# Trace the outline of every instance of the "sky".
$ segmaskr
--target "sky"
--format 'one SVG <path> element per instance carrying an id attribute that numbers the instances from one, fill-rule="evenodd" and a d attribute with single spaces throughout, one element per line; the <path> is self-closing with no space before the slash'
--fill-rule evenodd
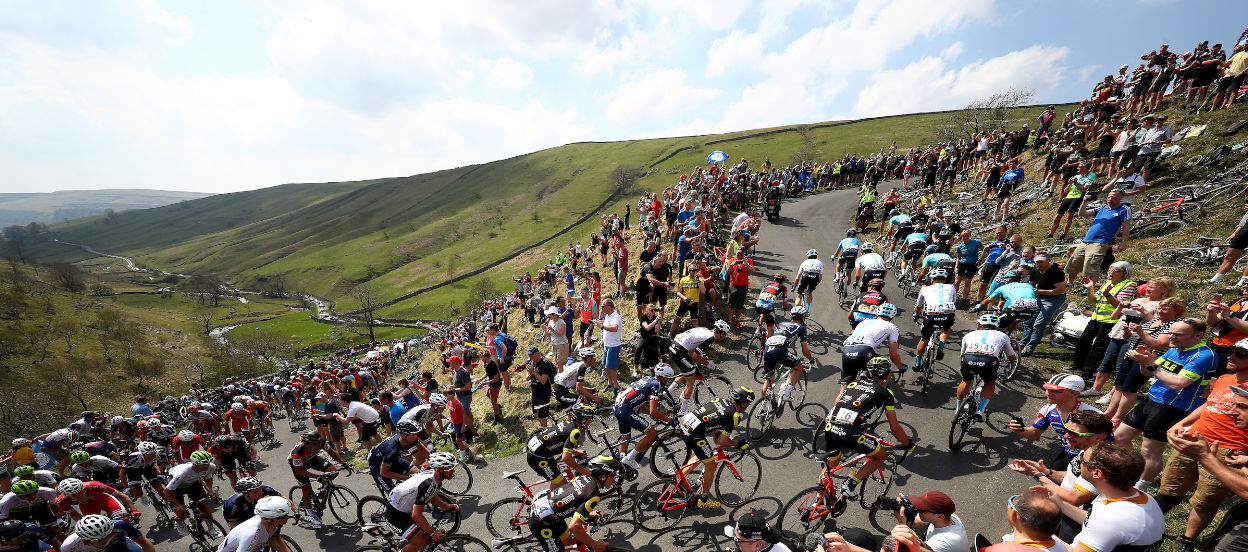
<path id="1" fill-rule="evenodd" d="M 499 159 L 568 143 L 688 135 L 964 107 L 967 102 L 1012 88 L 1035 91 L 1036 103 L 1073 101 L 1087 96 L 1096 80 L 1166 42 L 1180 54 L 1205 39 L 1232 45 L 1248 21 L 1248 2 L 1147 0 L 1022 2 L 985 0 L 722 0 L 332 1 L 310 0 L 60 0 L 53 2 L 0 0 L 0 192 L 42 192 L 71 189 L 146 188 L 224 193 L 294 182 L 344 181 L 415 174 Z"/>

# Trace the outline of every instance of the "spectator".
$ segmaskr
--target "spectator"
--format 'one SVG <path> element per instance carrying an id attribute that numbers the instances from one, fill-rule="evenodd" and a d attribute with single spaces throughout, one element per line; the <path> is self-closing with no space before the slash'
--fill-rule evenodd
<path id="1" fill-rule="evenodd" d="M 1244 500 L 1248 500 L 1248 479 L 1243 476 L 1242 468 L 1248 457 L 1240 456 L 1222 458 L 1217 455 L 1217 442 L 1209 443 L 1203 434 L 1183 432 L 1168 432 L 1167 437 L 1175 451 L 1198 462 L 1207 473 Z M 1241 521 L 1222 537 L 1214 549 L 1215 552 L 1225 552 L 1243 550 L 1248 546 L 1248 521 Z M 1234 386 L 1230 388 L 1232 393 L 1234 428 L 1239 431 L 1248 430 L 1248 390 Z"/>
<path id="2" fill-rule="evenodd" d="M 735 525 L 726 525 L 723 529 L 723 534 L 732 539 L 739 552 L 790 552 L 789 548 L 781 541 L 780 537 L 766 522 L 764 517 L 755 513 L 747 513 L 738 520 Z"/>
<path id="3" fill-rule="evenodd" d="M 1078 213 L 1082 217 L 1093 217 L 1093 221 L 1081 244 L 1077 245 L 1071 250 L 1066 267 L 1067 285 L 1073 285 L 1078 278 L 1095 280 L 1101 269 L 1101 265 L 1113 246 L 1114 241 L 1120 234 L 1122 238 L 1118 251 L 1125 251 L 1130 232 L 1131 208 L 1122 203 L 1124 191 L 1117 189 L 1108 192 L 1105 205 L 1093 210 L 1087 208 L 1088 196 L 1084 194 Z"/>
<path id="4" fill-rule="evenodd" d="M 490 421 L 494 424 L 501 424 L 502 415 L 498 397 L 504 384 L 502 374 L 507 371 L 499 364 L 495 355 L 489 349 L 482 351 L 482 361 L 484 365 L 484 376 L 477 380 L 474 385 L 485 383 L 487 387 L 487 394 L 491 402 L 493 415 Z"/>
<path id="5" fill-rule="evenodd" d="M 1062 180 L 1062 186 L 1057 194 L 1062 198 L 1046 238 L 1052 238 L 1064 215 L 1066 215 L 1061 237 L 1062 241 L 1066 239 L 1075 214 L 1080 210 L 1083 195 L 1088 192 L 1095 180 L 1096 174 L 1091 172 L 1092 162 L 1084 160 L 1078 164 L 1078 174 L 1070 178 Z"/>
<path id="6" fill-rule="evenodd" d="M 958 245 L 953 249 L 957 260 L 955 290 L 961 290 L 959 299 L 964 303 L 969 300 L 971 284 L 977 270 L 981 251 L 984 243 L 978 239 L 972 237 L 970 230 L 963 230 L 960 235 Z"/>
<path id="7" fill-rule="evenodd" d="M 579 347 L 585 347 L 589 345 L 595 323 L 598 318 L 599 305 L 588 286 L 582 286 L 578 306 L 580 323 L 578 329 L 579 343 Z"/>
<path id="8" fill-rule="evenodd" d="M 452 358 L 452 370 L 451 391 L 455 392 L 455 397 L 461 406 L 463 421 L 462 433 L 467 442 L 471 443 L 475 432 L 475 419 L 473 415 L 471 405 L 473 393 L 473 384 L 472 368 L 476 365 L 475 361 L 464 364 L 455 363 Z"/>
<path id="9" fill-rule="evenodd" d="M 1110 401 L 1106 413 L 1116 424 L 1135 406 L 1138 396 L 1138 391 L 1148 378 L 1142 375 L 1139 364 L 1125 354 L 1143 344 L 1153 349 L 1156 354 L 1163 354 L 1169 347 L 1169 327 L 1172 322 L 1186 315 L 1187 303 L 1179 298 L 1171 297 L 1161 301 L 1154 313 L 1144 313 L 1141 317 L 1142 323 L 1129 323 L 1127 331 L 1130 336 L 1123 348 L 1123 353 L 1119 362 Z"/>
<path id="10" fill-rule="evenodd" d="M 1141 147 L 1135 163 L 1142 175 L 1142 180 L 1146 182 L 1149 177 L 1151 169 L 1157 166 L 1157 160 L 1163 146 L 1173 141 L 1173 130 L 1167 123 L 1168 115 L 1160 114 L 1152 117 L 1154 125 L 1146 129 L 1141 143 Z M 1144 187 L 1142 183 L 1135 193 L 1142 192 Z M 1150 117 L 1146 116 L 1144 120 L 1146 124 L 1150 121 Z M 1130 196 L 1125 203 L 1131 204 Z"/>
<path id="11" fill-rule="evenodd" d="M 1042 340 L 1046 329 L 1051 321 L 1066 303 L 1066 287 L 1065 276 L 1062 268 L 1052 263 L 1047 252 L 1039 252 L 1034 255 L 1035 269 L 1030 274 L 1029 279 L 1035 290 L 1039 310 L 1037 314 L 1023 323 L 1023 332 L 1019 342 L 1022 356 L 1030 356 Z"/>
<path id="12" fill-rule="evenodd" d="M 541 427 L 546 427 L 551 397 L 553 380 L 556 373 L 556 368 L 551 362 L 542 357 L 540 350 L 535 346 L 531 346 L 527 349 L 528 361 L 526 365 L 527 375 L 531 388 L 531 408 Z"/>
<path id="13" fill-rule="evenodd" d="M 980 270 L 980 283 L 976 302 L 982 302 L 989 287 L 1002 266 L 1001 261 L 1007 261 L 1017 257 L 1022 245 L 1022 238 L 1021 234 L 1015 234 L 1006 239 L 1009 230 L 1003 226 L 998 226 L 994 231 L 995 241 L 986 246 L 986 255 L 983 266 Z"/>
<path id="14" fill-rule="evenodd" d="M 1024 426 L 1021 418 L 1012 419 L 1007 427 L 1016 434 L 1028 440 L 1034 440 L 1040 437 L 1050 426 L 1059 437 L 1062 449 L 1054 457 L 1051 462 L 1052 469 L 1066 469 L 1071 459 L 1080 453 L 1070 442 L 1066 423 L 1074 412 L 1084 410 L 1100 413 L 1096 408 L 1079 400 L 1079 396 L 1085 386 L 1084 379 L 1072 374 L 1058 374 L 1049 379 L 1043 386 L 1047 404 L 1041 407 L 1034 422 L 1029 426 Z"/>
<path id="15" fill-rule="evenodd" d="M 1170 428 L 1167 433 L 1181 438 L 1186 434 L 1194 434 L 1215 440 L 1212 455 L 1225 462 L 1228 456 L 1242 456 L 1248 452 L 1248 430 L 1236 427 L 1235 395 L 1231 387 L 1242 389 L 1248 382 L 1248 338 L 1236 344 L 1227 366 L 1230 373 L 1213 380 L 1205 403 Z M 1180 454 L 1172 454 L 1166 463 L 1156 498 L 1163 512 L 1167 512 L 1179 503 L 1194 486 L 1195 491 L 1190 500 L 1191 510 L 1188 516 L 1185 533 L 1176 540 L 1175 552 L 1193 552 L 1196 539 L 1213 518 L 1222 502 L 1231 491 L 1205 468 L 1201 468 L 1198 459 Z"/>
<path id="16" fill-rule="evenodd" d="M 397 401 L 391 391 L 383 391 L 378 395 L 378 399 L 383 407 L 380 412 L 381 416 L 381 420 L 385 425 L 389 436 L 395 434 L 395 424 L 400 420 L 407 410 L 403 404 Z"/>
<path id="17" fill-rule="evenodd" d="M 152 416 L 153 412 L 149 405 L 147 397 L 139 395 L 141 396 L 135 396 L 134 403 L 131 407 L 131 412 L 134 417 L 145 416 Z"/>
<path id="18" fill-rule="evenodd" d="M 1080 281 L 1087 293 L 1087 298 L 1093 302 L 1091 316 L 1077 343 L 1071 365 L 1066 371 L 1080 373 L 1085 381 L 1094 377 L 1096 372 L 1100 366 L 1109 342 L 1109 333 L 1114 323 L 1112 316 L 1118 306 L 1133 299 L 1137 291 L 1135 282 L 1129 279 L 1132 271 L 1131 265 L 1125 261 L 1120 261 L 1111 265 L 1108 274 L 1108 279 L 1094 291 L 1094 281 L 1085 277 Z M 1099 393 L 1099 388 L 1093 387 L 1085 391 L 1084 395 L 1093 395 Z"/>
<path id="19" fill-rule="evenodd" d="M 1162 468 L 1162 455 L 1165 447 L 1166 431 L 1204 403 L 1203 394 L 1214 366 L 1215 354 L 1204 344 L 1205 322 L 1190 318 L 1174 321 L 1169 330 L 1169 350 L 1158 359 L 1153 351 L 1143 346 L 1127 353 L 1129 357 L 1139 363 L 1143 376 L 1156 377 L 1156 382 L 1149 388 L 1149 394 L 1128 413 L 1115 433 L 1115 438 L 1129 442 L 1142 433 L 1144 438 L 1140 449 L 1146 461 L 1139 487 L 1145 490 Z"/>
<path id="20" fill-rule="evenodd" d="M 1055 535 L 1063 516 L 1058 506 L 1044 494 L 1032 489 L 1011 497 L 1007 501 L 1007 519 L 1013 531 L 1002 538 L 1005 543 L 1017 543 L 1051 552 L 1068 552 L 1069 548 L 1067 544 L 1056 539 Z"/>
<path id="21" fill-rule="evenodd" d="M 1208 110 L 1214 110 L 1231 106 L 1245 80 L 1245 76 L 1248 75 L 1248 44 L 1241 43 L 1234 47 L 1235 52 L 1230 59 L 1219 64 L 1224 68 L 1223 76 L 1219 79 L 1214 98 L 1208 104 Z"/>
<path id="22" fill-rule="evenodd" d="M 1119 363 L 1125 356 L 1127 350 L 1124 346 L 1132 335 L 1127 332 L 1128 318 L 1138 323 L 1146 311 L 1150 316 L 1159 307 L 1161 301 L 1174 295 L 1176 290 L 1176 282 L 1170 277 L 1158 277 L 1137 288 L 1137 293 L 1145 296 L 1128 301 L 1120 301 L 1111 314 L 1109 319 L 1115 321 L 1108 333 L 1109 342 L 1107 346 L 1095 379 L 1094 388 L 1099 391 L 1109 379 L 1111 374 L 1116 374 Z M 1111 397 L 1108 393 L 1096 402 L 1101 405 L 1109 404 Z"/>
<path id="23" fill-rule="evenodd" d="M 620 354 L 623 344 L 623 323 L 621 315 L 616 311 L 614 301 L 609 298 L 603 301 L 602 309 L 603 317 L 595 322 L 602 331 L 603 357 L 603 365 L 609 388 L 614 392 L 619 389 L 618 376 L 618 370 L 620 359 Z"/>
<path id="24" fill-rule="evenodd" d="M 357 443 L 363 443 L 367 449 L 371 450 L 375 443 L 381 440 L 378 431 L 380 423 L 380 413 L 370 405 L 351 399 L 350 395 L 344 392 L 339 397 L 343 404 L 347 404 L 347 412 L 345 416 L 339 414 L 334 417 L 339 423 L 349 423 L 355 425 L 358 435 Z"/>
<path id="25" fill-rule="evenodd" d="M 740 317 L 748 291 L 749 275 L 754 269 L 753 261 L 745 256 L 743 247 L 736 250 L 734 258 L 726 265 L 728 278 L 729 291 L 729 322 L 736 327 L 741 327 Z"/>
<path id="26" fill-rule="evenodd" d="M 907 519 L 906 509 L 899 509 L 893 513 L 900 524 L 913 527 L 915 524 L 922 523 L 928 524 L 928 529 L 922 545 L 934 552 L 966 552 L 970 548 L 965 528 L 955 512 L 955 504 L 949 496 L 939 491 L 930 491 L 921 495 L 907 497 L 899 495 L 900 499 L 908 499 L 917 512 L 912 519 Z"/>
<path id="27" fill-rule="evenodd" d="M 1087 513 L 1083 530 L 1073 540 L 1072 547 L 1085 549 L 1094 552 L 1110 552 L 1121 546 L 1137 546 L 1139 550 L 1155 549 L 1165 534 L 1164 516 L 1153 498 L 1133 487 L 1132 482 L 1138 479 L 1144 468 L 1144 459 L 1132 449 L 1101 442 L 1092 446 L 1083 460 L 1083 477 L 1092 483 L 1100 496 L 1093 503 L 1091 511 Z"/>
<path id="28" fill-rule="evenodd" d="M 1245 212 L 1234 229 L 1226 240 L 1229 246 L 1222 262 L 1215 274 L 1207 281 L 1213 283 L 1220 282 L 1225 275 L 1231 271 L 1234 265 L 1244 254 L 1248 246 L 1248 200 L 1243 206 Z M 1237 285 L 1241 285 L 1248 280 L 1248 266 L 1247 266 Z"/>
<path id="29" fill-rule="evenodd" d="M 570 353 L 570 346 L 567 335 L 567 327 L 560 314 L 559 308 L 553 306 L 546 309 L 547 323 L 543 326 L 543 330 L 551 343 L 554 362 L 555 366 L 561 366 L 566 360 Z"/>
<path id="30" fill-rule="evenodd" d="M 1082 518 L 1077 522 L 1074 517 L 1082 517 L 1076 511 L 1086 511 L 1090 506 L 1090 501 L 1098 495 L 1093 485 L 1082 477 L 1083 459 L 1094 444 L 1112 439 L 1113 425 L 1105 415 L 1093 410 L 1077 410 L 1066 419 L 1067 438 L 1071 447 L 1080 452 L 1069 459 L 1069 465 L 1062 469 L 1047 468 L 1044 462 L 1020 459 L 1014 460 L 1009 466 L 1011 470 L 1033 477 L 1046 493 L 1056 501 L 1063 513 L 1056 532 L 1060 541 L 1069 542 L 1082 530 Z"/>
<path id="31" fill-rule="evenodd" d="M 493 358 L 497 364 L 501 380 L 502 389 L 508 392 L 511 390 L 510 369 L 514 360 L 514 352 L 509 352 L 507 345 L 509 337 L 505 332 L 500 331 L 498 324 L 491 324 L 487 330 L 488 341 L 493 344 L 494 352 Z M 505 316 L 502 320 L 506 320 Z"/>

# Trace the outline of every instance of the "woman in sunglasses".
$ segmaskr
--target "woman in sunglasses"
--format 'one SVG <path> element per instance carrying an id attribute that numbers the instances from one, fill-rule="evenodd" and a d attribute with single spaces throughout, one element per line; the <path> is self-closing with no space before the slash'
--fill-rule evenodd
<path id="1" fill-rule="evenodd" d="M 1143 344 L 1154 350 L 1155 354 L 1163 354 L 1169 347 L 1169 328 L 1172 321 L 1186 316 L 1187 304 L 1182 298 L 1168 297 L 1158 302 L 1154 310 L 1140 309 L 1140 322 L 1125 323 L 1125 333 L 1128 337 L 1121 350 L 1116 367 L 1116 373 L 1108 407 L 1105 413 L 1116 425 L 1134 406 L 1138 398 L 1138 390 L 1149 378 L 1141 374 L 1139 364 L 1125 354 Z"/>

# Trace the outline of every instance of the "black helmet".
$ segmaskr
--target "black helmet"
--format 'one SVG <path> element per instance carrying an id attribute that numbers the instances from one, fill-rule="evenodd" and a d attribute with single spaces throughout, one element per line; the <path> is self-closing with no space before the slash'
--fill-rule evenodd
<path id="1" fill-rule="evenodd" d="M 397 432 L 403 435 L 410 435 L 419 433 L 422 429 L 420 425 L 411 420 L 404 420 L 395 425 L 395 428 Z"/>
<path id="2" fill-rule="evenodd" d="M 892 369 L 890 360 L 884 357 L 873 357 L 867 364 L 862 373 L 876 379 L 884 379 L 891 373 Z"/>
<path id="3" fill-rule="evenodd" d="M 305 432 L 302 436 L 302 442 L 312 444 L 324 444 L 324 439 L 318 432 L 314 431 Z"/>
<path id="4" fill-rule="evenodd" d="M 28 535 L 28 530 L 25 522 L 19 520 L 11 519 L 0 523 L 0 541 L 7 542 L 13 542 L 21 540 Z"/>
<path id="5" fill-rule="evenodd" d="M 732 392 L 732 399 L 736 402 L 752 403 L 755 398 L 755 392 L 751 389 L 743 386 L 736 389 Z"/>
<path id="6" fill-rule="evenodd" d="M 603 455 L 595 458 L 589 462 L 587 466 L 594 476 L 609 474 L 613 475 L 622 469 L 621 462 L 608 455 Z"/>
<path id="7" fill-rule="evenodd" d="M 578 422 L 592 419 L 595 413 L 593 407 L 587 404 L 579 404 L 572 407 L 567 411 L 569 415 L 574 421 Z"/>

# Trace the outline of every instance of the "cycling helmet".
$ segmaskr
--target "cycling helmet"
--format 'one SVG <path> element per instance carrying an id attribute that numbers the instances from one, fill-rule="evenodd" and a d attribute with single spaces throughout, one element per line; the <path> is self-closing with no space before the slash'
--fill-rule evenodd
<path id="1" fill-rule="evenodd" d="M 891 303 L 885 303 L 880 305 L 878 313 L 880 317 L 887 318 L 892 318 L 896 316 L 897 312 L 896 306 Z"/>
<path id="2" fill-rule="evenodd" d="M 579 405 L 575 405 L 568 410 L 568 414 L 574 421 L 578 422 L 587 420 L 591 420 L 594 416 L 594 409 L 588 405 L 581 404 Z"/>
<path id="3" fill-rule="evenodd" d="M 245 407 L 243 403 L 239 402 L 235 402 L 231 404 L 231 409 L 235 411 L 241 411 L 245 409 Z"/>
<path id="4" fill-rule="evenodd" d="M 21 480 L 23 481 L 16 482 L 12 485 L 11 490 L 14 494 L 21 496 L 33 494 L 39 490 L 40 486 L 38 482 L 33 480 Z"/>
<path id="5" fill-rule="evenodd" d="M 937 250 L 937 246 L 934 244 L 932 244 L 925 247 L 924 252 L 929 254 L 934 252 Z"/>
<path id="6" fill-rule="evenodd" d="M 75 495 L 83 491 L 84 487 L 83 482 L 79 479 L 71 477 L 63 480 L 58 484 L 57 489 L 60 493 L 69 496 Z"/>
<path id="7" fill-rule="evenodd" d="M 1021 280 L 1021 273 L 1016 270 L 1008 270 L 1003 276 L 1003 280 L 1007 282 L 1017 282 Z"/>
<path id="8" fill-rule="evenodd" d="M 978 317 L 977 324 L 982 326 L 999 327 L 1000 319 L 998 315 L 990 313 L 986 313 Z"/>
<path id="9" fill-rule="evenodd" d="M 139 453 L 144 455 L 151 454 L 155 454 L 159 452 L 159 448 L 158 445 L 152 442 L 146 442 L 146 441 L 139 444 L 137 449 Z"/>
<path id="10" fill-rule="evenodd" d="M 81 539 L 87 541 L 94 541 L 107 538 L 115 532 L 115 526 L 112 520 L 104 515 L 93 514 L 85 516 L 75 524 L 74 533 Z"/>
<path id="11" fill-rule="evenodd" d="M 136 421 L 136 427 L 139 429 L 145 429 L 147 426 L 147 420 L 143 420 L 141 419 Z"/>
<path id="12" fill-rule="evenodd" d="M 590 461 L 587 466 L 594 476 L 605 475 L 613 475 L 619 471 L 622 467 L 619 461 L 608 455 L 599 456 Z"/>
<path id="13" fill-rule="evenodd" d="M 16 448 L 20 448 L 29 446 L 33 443 L 28 439 L 24 438 L 17 438 L 12 441 L 12 447 L 16 449 Z"/>
<path id="14" fill-rule="evenodd" d="M 446 396 L 440 393 L 431 393 L 429 397 L 428 402 L 432 405 L 436 407 L 446 407 L 448 403 L 448 400 Z"/>
<path id="15" fill-rule="evenodd" d="M 932 280 L 938 280 L 936 279 L 947 280 L 948 278 L 948 272 L 944 269 L 936 269 L 932 271 L 930 276 Z"/>
<path id="16" fill-rule="evenodd" d="M 90 461 L 91 457 L 90 453 L 85 450 L 78 450 L 70 453 L 70 459 L 72 463 L 77 464 L 85 463 Z"/>
<path id="17" fill-rule="evenodd" d="M 33 475 L 36 470 L 34 466 L 30 465 L 22 465 L 16 467 L 13 471 L 13 477 L 23 479 Z"/>
<path id="18" fill-rule="evenodd" d="M 123 421 L 125 419 L 121 416 L 113 416 L 110 420 L 110 425 L 115 425 Z"/>
<path id="19" fill-rule="evenodd" d="M 887 358 L 881 357 L 873 357 L 867 364 L 863 373 L 875 379 L 884 379 L 891 373 L 892 369 L 891 363 Z"/>
<path id="20" fill-rule="evenodd" d="M 675 376 L 674 369 L 666 363 L 661 362 L 654 367 L 654 376 L 660 378 L 671 378 Z"/>
<path id="21" fill-rule="evenodd" d="M 189 414 L 194 414 L 198 412 L 200 407 L 195 405 L 191 405 L 186 407 L 186 412 Z"/>
<path id="22" fill-rule="evenodd" d="M 79 432 L 86 430 L 87 427 L 86 424 L 81 421 L 77 421 L 72 423 L 67 426 L 67 430 L 68 429 L 76 435 Z"/>
<path id="23" fill-rule="evenodd" d="M 591 347 L 580 347 L 577 352 L 578 358 L 583 359 L 590 357 L 596 357 L 597 355 L 596 350 Z"/>
<path id="24" fill-rule="evenodd" d="M 13 542 L 23 541 L 28 534 L 28 530 L 25 522 L 18 520 L 11 519 L 0 523 L 0 542 L 12 543 Z"/>
<path id="25" fill-rule="evenodd" d="M 786 280 L 787 276 L 783 273 L 779 273 L 774 276 L 774 280 L 777 282 L 783 282 Z"/>
<path id="26" fill-rule="evenodd" d="M 395 427 L 397 432 L 403 435 L 411 435 L 419 433 L 422 429 L 419 424 L 411 420 L 404 421 L 400 421 Z"/>
<path id="27" fill-rule="evenodd" d="M 880 290 L 885 286 L 885 281 L 881 278 L 874 278 L 867 282 L 867 288 L 870 290 Z"/>
<path id="28" fill-rule="evenodd" d="M 254 399 L 250 399 L 245 402 L 245 406 L 248 408 L 253 408 L 258 405 L 258 401 Z"/>
<path id="29" fill-rule="evenodd" d="M 262 485 L 261 481 L 255 477 L 245 477 L 238 480 L 235 486 L 236 492 L 245 493 L 260 488 Z"/>
<path id="30" fill-rule="evenodd" d="M 900 214 L 900 210 L 895 208 L 891 210 L 888 213 L 890 217 L 899 215 Z"/>
<path id="31" fill-rule="evenodd" d="M 807 257 L 810 258 L 817 258 L 818 254 L 817 250 L 813 248 L 807 250 Z"/>
<path id="32" fill-rule="evenodd" d="M 861 245 L 861 249 L 865 252 L 872 252 L 874 248 L 874 246 L 872 242 L 866 242 Z"/>
<path id="33" fill-rule="evenodd" d="M 723 320 L 717 320 L 714 324 L 714 330 L 722 333 L 727 334 L 731 333 L 731 328 L 727 322 Z"/>
<path id="34" fill-rule="evenodd" d="M 292 516 L 294 513 L 290 503 L 286 498 L 279 496 L 264 497 L 257 501 L 255 508 L 255 514 L 264 519 L 273 519 Z"/>
<path id="35" fill-rule="evenodd" d="M 188 430 L 181 430 L 177 436 L 177 440 L 181 442 L 186 442 L 194 440 L 196 436 L 192 431 Z"/>
<path id="36" fill-rule="evenodd" d="M 212 462 L 213 456 L 210 452 L 202 450 L 193 452 L 190 457 L 191 463 L 198 465 L 207 465 Z"/>
<path id="37" fill-rule="evenodd" d="M 314 431 L 307 431 L 302 436 L 302 442 L 310 444 L 323 444 L 324 440 L 322 436 L 318 432 Z"/>
<path id="38" fill-rule="evenodd" d="M 435 452 L 429 456 L 428 463 L 429 468 L 434 469 L 451 469 L 457 466 L 456 460 L 453 454 L 449 452 Z"/>
<path id="39" fill-rule="evenodd" d="M 173 429 L 171 426 L 163 425 L 159 425 L 156 429 L 151 430 L 151 434 L 154 438 L 167 439 L 172 438 L 174 435 Z"/>
<path id="40" fill-rule="evenodd" d="M 847 229 L 845 233 L 847 237 L 852 237 L 857 235 L 857 230 L 853 228 L 849 228 L 851 229 Z"/>
<path id="41" fill-rule="evenodd" d="M 750 403 L 754 401 L 755 395 L 754 391 L 752 389 L 745 387 L 740 387 L 732 391 L 732 399 L 736 402 Z"/>
<path id="42" fill-rule="evenodd" d="M 798 317 L 805 318 L 808 314 L 808 308 L 803 305 L 798 305 L 793 307 L 790 311 L 789 315 L 792 319 L 792 317 Z"/>

